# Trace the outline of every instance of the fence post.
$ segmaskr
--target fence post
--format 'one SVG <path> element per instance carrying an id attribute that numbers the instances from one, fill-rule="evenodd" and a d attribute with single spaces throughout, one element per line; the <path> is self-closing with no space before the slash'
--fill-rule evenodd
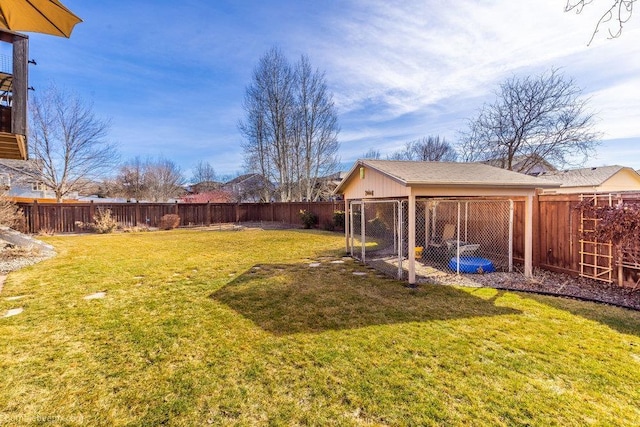
<path id="1" fill-rule="evenodd" d="M 134 222 L 133 226 L 138 226 L 140 222 L 141 218 L 140 213 L 140 205 L 138 200 L 136 200 L 136 202 L 134 214 L 135 215 Z"/>
<path id="2" fill-rule="evenodd" d="M 542 236 L 540 232 L 541 221 L 540 198 L 540 191 L 536 189 L 533 199 L 533 213 L 532 211 L 533 219 L 533 233 L 534 239 L 532 243 L 532 256 L 533 254 L 532 263 L 532 267 L 539 267 L 541 262 Z M 524 212 L 525 210 L 523 206 L 521 215 L 524 220 Z M 521 223 L 524 224 L 524 221 Z"/>
<path id="3" fill-rule="evenodd" d="M 31 232 L 36 233 L 41 229 L 40 222 L 40 216 L 38 202 L 36 199 L 34 199 L 32 209 L 33 221 L 32 225 L 33 229 Z"/>

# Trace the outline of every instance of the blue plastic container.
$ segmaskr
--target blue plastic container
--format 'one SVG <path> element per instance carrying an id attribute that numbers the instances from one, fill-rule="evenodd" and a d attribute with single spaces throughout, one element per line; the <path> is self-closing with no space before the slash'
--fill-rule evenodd
<path id="1" fill-rule="evenodd" d="M 495 268 L 492 262 L 486 258 L 469 256 L 460 256 L 460 265 L 459 269 L 460 273 L 485 273 L 494 272 Z M 449 260 L 448 266 L 452 271 L 457 271 L 457 259 L 458 258 L 454 257 Z"/>

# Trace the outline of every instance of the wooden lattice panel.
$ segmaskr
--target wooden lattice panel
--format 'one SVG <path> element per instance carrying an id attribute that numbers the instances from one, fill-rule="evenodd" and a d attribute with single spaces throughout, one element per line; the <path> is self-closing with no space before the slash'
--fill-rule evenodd
<path id="1" fill-rule="evenodd" d="M 613 283 L 613 269 L 614 263 L 613 250 L 613 246 L 611 242 L 601 242 L 594 239 L 590 239 L 580 238 L 580 276 L 602 281 L 609 283 Z M 598 219 L 590 217 L 582 210 L 581 215 L 580 232 L 581 236 L 587 235 L 595 230 Z M 590 196 L 593 203 L 597 206 L 606 203 L 611 207 L 612 201 L 612 195 L 600 196 L 594 195 Z M 584 200 L 585 196 L 581 196 L 581 200 Z"/>

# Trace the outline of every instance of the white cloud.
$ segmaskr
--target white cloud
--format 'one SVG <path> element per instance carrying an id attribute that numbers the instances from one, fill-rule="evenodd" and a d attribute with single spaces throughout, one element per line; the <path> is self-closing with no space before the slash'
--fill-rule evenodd
<path id="1" fill-rule="evenodd" d="M 140 0 L 116 9 L 102 2 L 68 0 L 64 3 L 85 19 L 70 40 L 35 35 L 30 39 L 39 64 L 32 76 L 36 87 L 53 74 L 60 84 L 95 94 L 95 105 L 114 115 L 114 132 L 131 150 L 153 155 L 160 145 L 165 155 L 188 158 L 183 146 L 172 141 L 187 141 L 194 146 L 192 166 L 200 154 L 215 159 L 215 149 L 224 155 L 226 169 L 241 169 L 241 151 L 235 123 L 243 116 L 240 106 L 252 69 L 260 56 L 271 46 L 278 44 L 293 61 L 301 53 L 308 54 L 313 64 L 325 72 L 339 110 L 343 160 L 350 160 L 373 148 L 390 151 L 407 141 L 431 134 L 440 134 L 452 142 L 483 101 L 490 100 L 497 84 L 512 74 L 538 73 L 553 67 L 562 67 L 567 76 L 573 76 L 600 117 L 600 126 L 608 138 L 640 138 L 637 113 L 640 109 L 640 16 L 632 18 L 621 38 L 611 41 L 599 37 L 590 48 L 585 46 L 598 19 L 602 2 L 595 2 L 580 15 L 563 12 L 565 2 L 558 0 L 515 1 L 511 0 L 408 0 L 400 2 L 366 0 L 314 3 L 282 0 L 271 2 L 183 2 L 177 6 L 173 2 Z"/>

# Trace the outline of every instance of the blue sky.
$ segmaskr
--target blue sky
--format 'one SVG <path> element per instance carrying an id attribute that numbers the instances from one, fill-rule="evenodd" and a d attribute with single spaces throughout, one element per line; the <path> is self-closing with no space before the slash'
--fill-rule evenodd
<path id="1" fill-rule="evenodd" d="M 564 0 L 497 1 L 437 0 L 392 2 L 384 1 L 166 1 L 162 0 L 104 1 L 62 0 L 85 21 L 77 25 L 70 39 L 30 33 L 30 55 L 39 65 L 30 67 L 30 85 L 43 90 L 51 81 L 92 102 L 96 115 L 111 120 L 110 139 L 119 144 L 123 159 L 161 155 L 175 161 L 189 178 L 191 169 L 200 159 L 211 163 L 220 176 L 242 172 L 243 157 L 237 123 L 243 117 L 242 100 L 256 62 L 270 47 L 277 46 L 294 62 L 302 54 L 308 55 L 313 66 L 324 70 L 338 110 L 340 127 L 340 157 L 346 169 L 371 147 L 390 154 L 408 141 L 436 134 L 455 144 L 458 133 L 484 102 L 493 100 L 496 86 L 510 76 L 532 74 L 559 67 L 581 87 L 598 117 L 598 128 L 605 136 L 596 156 L 586 166 L 617 164 L 640 168 L 640 15 L 629 22 L 621 38 L 608 41 L 603 34 L 587 47 L 602 2 L 596 2 L 582 14 L 564 13 Z"/>

